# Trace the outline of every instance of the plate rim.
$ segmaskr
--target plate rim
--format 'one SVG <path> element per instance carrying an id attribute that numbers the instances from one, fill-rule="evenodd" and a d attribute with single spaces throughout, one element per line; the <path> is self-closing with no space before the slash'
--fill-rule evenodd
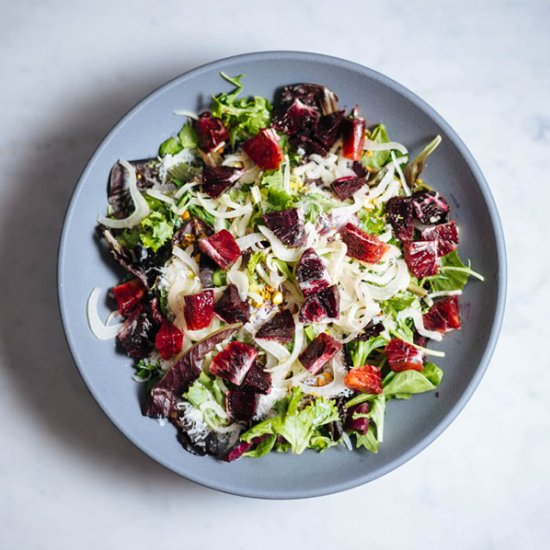
<path id="1" fill-rule="evenodd" d="M 58 247 L 57 276 L 58 306 L 62 323 L 64 336 L 74 364 L 88 391 L 104 414 L 131 443 L 147 456 L 178 475 L 202 486 L 238 496 L 269 499 L 301 499 L 337 493 L 366 484 L 385 475 L 409 461 L 436 440 L 458 416 L 468 402 L 479 385 L 488 367 L 501 331 L 506 302 L 507 286 L 507 260 L 504 231 L 494 198 L 487 182 L 478 164 L 466 145 L 457 133 L 435 109 L 408 88 L 389 77 L 364 65 L 335 56 L 305 51 L 281 50 L 269 50 L 239 54 L 215 60 L 191 69 L 173 78 L 157 87 L 132 106 L 107 132 L 88 159 L 75 185 L 65 210 Z M 409 101 L 435 121 L 451 139 L 476 181 L 487 206 L 495 235 L 497 261 L 497 294 L 493 320 L 487 343 L 474 374 L 457 400 L 434 429 L 421 438 L 406 451 L 383 466 L 348 481 L 315 489 L 301 489 L 274 494 L 269 491 L 250 488 L 237 489 L 229 484 L 213 483 L 196 475 L 184 473 L 175 469 L 151 449 L 146 449 L 133 436 L 124 429 L 92 389 L 93 384 L 79 362 L 76 343 L 72 339 L 71 330 L 67 320 L 67 305 L 64 298 L 63 266 L 65 262 L 66 244 L 69 223 L 74 213 L 76 203 L 83 184 L 96 158 L 100 156 L 118 127 L 167 90 L 183 81 L 195 78 L 202 73 L 216 69 L 221 70 L 227 65 L 245 61 L 286 60 L 308 61 L 338 67 L 361 73 L 390 88 Z"/>

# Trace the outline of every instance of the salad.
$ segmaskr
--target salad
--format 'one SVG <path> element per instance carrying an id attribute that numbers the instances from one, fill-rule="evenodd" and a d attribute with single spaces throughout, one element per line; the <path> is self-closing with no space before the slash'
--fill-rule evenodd
<path id="1" fill-rule="evenodd" d="M 178 428 L 178 437 L 187 450 L 232 461 L 243 456 L 260 457 L 273 450 L 298 454 L 309 448 L 320 452 L 337 445 L 377 452 L 383 439 L 386 402 L 436 390 L 444 372 L 431 360 L 445 355 L 426 346 L 461 326 L 459 297 L 470 276 L 483 280 L 458 254 L 459 232 L 446 199 L 420 178 L 427 159 L 442 140 L 437 135 L 414 160 L 404 145 L 392 140 L 383 124 L 369 125 L 358 108 L 342 109 L 334 92 L 319 84 L 293 84 L 282 87 L 273 105 L 268 98 L 243 96 L 242 76 L 223 76 L 232 89 L 214 96 L 209 109 L 201 113 L 176 112 L 186 120 L 179 132 L 161 143 L 157 158 L 116 162 L 110 174 L 107 215 L 98 217 L 101 239 L 127 276 L 109 292 L 117 307 L 105 324 L 96 313 L 100 290 L 94 289 L 87 304 L 91 331 L 101 339 L 116 338 L 118 348 L 134 360 L 135 379 L 143 383 L 146 416 L 167 420 Z"/>

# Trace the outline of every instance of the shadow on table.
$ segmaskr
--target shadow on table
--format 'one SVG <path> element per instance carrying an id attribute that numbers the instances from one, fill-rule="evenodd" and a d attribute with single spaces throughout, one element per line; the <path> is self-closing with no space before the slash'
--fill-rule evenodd
<path id="1" fill-rule="evenodd" d="M 14 388 L 39 427 L 58 439 L 67 452 L 78 454 L 84 462 L 93 462 L 95 472 L 98 463 L 127 477 L 129 482 L 139 479 L 148 485 L 171 487 L 207 497 L 209 491 L 183 479 L 154 462 L 125 439 L 102 413 L 87 391 L 74 366 L 65 341 L 58 310 L 56 282 L 57 248 L 66 205 L 82 169 L 105 133 L 140 98 L 165 81 L 200 62 L 145 72 L 137 70 L 128 82 L 124 92 L 116 94 L 107 89 L 90 91 L 90 96 L 67 98 L 67 110 L 62 119 L 51 120 L 49 127 L 35 127 L 28 143 L 21 143 L 21 147 L 28 147 L 26 162 L 21 164 L 14 175 L 16 191 L 9 197 L 8 214 L 0 223 L 0 248 L 3 282 L 0 336 L 7 360 L 5 376 L 10 378 L 9 388 Z"/>

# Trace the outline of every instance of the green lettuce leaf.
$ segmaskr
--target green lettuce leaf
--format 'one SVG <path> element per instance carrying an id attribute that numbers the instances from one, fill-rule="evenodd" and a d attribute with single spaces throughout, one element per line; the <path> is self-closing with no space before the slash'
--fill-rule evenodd
<path id="1" fill-rule="evenodd" d="M 145 247 L 150 249 L 154 252 L 156 252 L 172 238 L 174 230 L 172 223 L 168 221 L 164 215 L 159 212 L 152 212 L 151 214 L 142 220 L 140 224 L 141 228 L 140 235 L 140 240 Z"/>
<path id="2" fill-rule="evenodd" d="M 355 444 L 357 448 L 364 447 L 369 451 L 375 454 L 379 451 L 380 444 L 375 434 L 375 430 L 372 425 L 370 425 L 366 434 L 360 434 L 354 431 L 355 439 Z"/>
<path id="3" fill-rule="evenodd" d="M 328 436 L 319 431 L 320 427 L 332 422 L 339 420 L 339 414 L 334 401 L 319 398 L 302 404 L 302 391 L 298 388 L 293 388 L 292 394 L 278 401 L 276 405 L 278 416 L 267 419 L 257 424 L 241 435 L 241 440 L 248 442 L 259 436 L 269 434 L 285 440 L 284 445 L 277 445 L 277 450 L 284 451 L 289 450 L 295 454 L 301 454 L 307 447 L 322 451 L 332 445 L 327 440 Z"/>
<path id="4" fill-rule="evenodd" d="M 231 146 L 234 147 L 236 142 L 248 139 L 256 135 L 260 129 L 270 127 L 272 106 L 269 101 L 265 98 L 257 96 L 245 98 L 238 98 L 243 88 L 241 81 L 243 75 L 231 77 L 221 73 L 222 77 L 236 87 L 230 92 L 219 94 L 212 99 L 211 108 L 212 115 L 221 119 L 228 130 Z"/>
<path id="5" fill-rule="evenodd" d="M 183 148 L 178 139 L 173 137 L 170 137 L 161 144 L 159 148 L 159 156 L 162 157 L 166 156 L 167 154 L 174 155 L 180 152 Z"/>
<path id="6" fill-rule="evenodd" d="M 198 143 L 197 137 L 191 123 L 189 122 L 184 124 L 176 137 L 170 137 L 161 144 L 159 148 L 159 156 L 163 157 L 168 154 L 173 155 L 177 154 L 185 148 L 192 149 L 197 147 Z"/>
<path id="7" fill-rule="evenodd" d="M 258 458 L 267 454 L 272 450 L 278 437 L 274 434 L 259 443 L 255 448 L 243 454 L 243 456 L 254 458 Z"/>
<path id="8" fill-rule="evenodd" d="M 369 411 L 365 414 L 354 413 L 353 418 L 365 417 L 369 418 L 370 422 L 367 434 L 361 434 L 357 432 L 352 432 L 355 436 L 355 441 L 356 447 L 364 447 L 371 452 L 376 453 L 379 449 L 380 444 L 383 439 L 386 404 L 386 399 L 383 393 L 369 400 Z"/>
<path id="9" fill-rule="evenodd" d="M 370 210 L 363 208 L 357 213 L 361 223 L 360 225 L 363 230 L 371 234 L 380 235 L 386 231 L 386 220 L 384 215 L 383 204 L 374 210 Z"/>
<path id="10" fill-rule="evenodd" d="M 394 397 L 403 399 L 415 394 L 424 393 L 435 389 L 441 380 L 443 373 L 441 369 L 435 365 L 428 363 L 424 370 L 428 369 L 427 372 L 422 371 L 408 370 L 389 374 L 383 381 L 383 394 L 388 398 Z"/>
<path id="11" fill-rule="evenodd" d="M 202 413 L 204 422 L 212 429 L 214 430 L 228 425 L 228 419 L 225 410 L 225 396 L 216 379 L 209 376 L 203 372 L 195 382 L 190 386 L 188 390 L 183 396 L 192 405 Z"/>
<path id="12" fill-rule="evenodd" d="M 277 210 L 282 210 L 294 206 L 296 197 L 286 191 L 284 187 L 283 169 L 282 167 L 278 169 L 266 171 L 261 181 L 260 187 L 267 189 L 267 201 Z"/>
<path id="13" fill-rule="evenodd" d="M 184 124 L 182 128 L 178 134 L 179 143 L 183 148 L 192 149 L 196 148 L 198 145 L 198 139 L 195 131 L 190 121 L 189 123 Z"/>

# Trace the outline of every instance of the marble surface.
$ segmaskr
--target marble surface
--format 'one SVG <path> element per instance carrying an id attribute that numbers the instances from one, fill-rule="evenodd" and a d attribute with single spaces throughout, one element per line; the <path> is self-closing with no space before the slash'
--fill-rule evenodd
<path id="1" fill-rule="evenodd" d="M 550 6 L 547 1 L 343 1 L 339 12 L 327 1 L 165 2 L 84 2 L 40 1 L 0 2 L 0 198 L 1 315 L 0 358 L 1 421 L 0 426 L 0 549 L 191 548 L 219 547 L 228 550 L 255 547 L 269 549 L 294 544 L 304 548 L 334 547 L 483 549 L 545 548 L 549 537 L 550 477 L 548 320 L 550 289 L 547 237 L 550 136 L 550 33 Z M 97 143 L 122 114 L 150 90 L 187 69 L 227 55 L 272 48 L 317 51 L 361 62 L 403 83 L 433 105 L 460 134 L 477 159 L 490 184 L 502 216 L 509 255 L 509 291 L 505 323 L 492 363 L 476 394 L 461 415 L 437 441 L 406 465 L 369 485 L 341 494 L 298 502 L 253 501 L 206 490 L 165 470 L 127 442 L 101 413 L 74 370 L 58 320 L 55 280 L 57 242 L 64 209 L 78 175 Z"/>

